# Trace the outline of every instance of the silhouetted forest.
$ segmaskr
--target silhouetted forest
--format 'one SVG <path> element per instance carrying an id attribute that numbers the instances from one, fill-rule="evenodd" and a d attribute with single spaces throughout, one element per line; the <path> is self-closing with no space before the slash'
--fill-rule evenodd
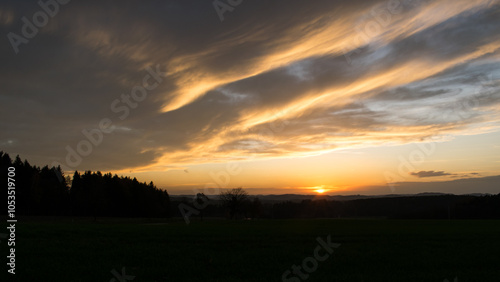
<path id="1" fill-rule="evenodd" d="M 279 203 L 269 203 L 261 202 L 257 197 L 252 197 L 240 206 L 240 211 L 236 218 L 278 218 L 282 219 L 293 218 L 344 218 L 367 217 L 376 217 L 394 219 L 500 219 L 500 194 L 480 196 L 461 195 L 415 196 L 374 198 L 342 201 L 321 199 L 317 200 L 304 200 L 297 202 L 287 201 Z M 212 199 L 202 211 L 204 217 L 230 217 L 227 210 L 216 199 Z M 177 206 L 181 203 L 192 205 L 191 199 L 186 197 L 178 200 L 172 200 L 172 207 Z M 173 210 L 173 216 L 181 216 L 180 210 Z"/>
<path id="2" fill-rule="evenodd" d="M 500 194 L 479 196 L 467 195 L 445 195 L 368 198 L 343 201 L 322 199 L 311 200 L 275 202 L 265 202 L 254 196 L 249 196 L 241 189 L 232 189 L 245 194 L 235 207 L 230 202 L 225 203 L 219 199 L 203 197 L 176 197 L 172 201 L 166 191 L 157 188 L 153 183 L 140 183 L 136 178 L 120 177 L 116 175 L 87 171 L 81 174 L 77 170 L 72 178 L 65 176 L 60 167 L 39 167 L 30 165 L 27 160 L 23 161 L 17 156 L 13 162 L 7 153 L 0 152 L 1 171 L 0 180 L 7 184 L 7 170 L 10 165 L 16 168 L 16 215 L 23 215 L 107 217 L 182 217 L 179 207 L 181 203 L 194 208 L 194 202 L 202 200 L 197 206 L 204 207 L 196 214 L 190 216 L 194 219 L 205 217 L 222 217 L 239 219 L 246 218 L 330 218 L 379 217 L 397 219 L 500 219 Z M 1 201 L 2 214 L 6 214 L 8 201 Z"/>
<path id="3" fill-rule="evenodd" d="M 486 219 L 500 218 L 500 194 L 489 196 L 468 196 L 456 195 L 395 197 L 364 199 L 347 201 L 305 200 L 299 203 L 287 202 L 273 205 L 271 213 L 275 218 L 327 218 L 350 217 L 382 217 L 398 219 L 477 219 L 481 218 Z"/>
<path id="4" fill-rule="evenodd" d="M 170 200 L 167 192 L 159 189 L 152 182 L 148 184 L 139 182 L 136 178 L 120 177 L 116 175 L 87 171 L 81 174 L 76 170 L 71 181 L 69 177 L 65 177 L 60 167 L 42 167 L 32 166 L 27 160 L 23 162 L 18 155 L 13 162 L 8 154 L 0 152 L 1 172 L 0 181 L 7 184 L 7 169 L 11 166 L 15 167 L 15 197 L 16 215 L 70 216 L 113 217 L 168 217 L 170 209 Z M 2 201 L 2 215 L 7 213 L 7 201 Z"/>

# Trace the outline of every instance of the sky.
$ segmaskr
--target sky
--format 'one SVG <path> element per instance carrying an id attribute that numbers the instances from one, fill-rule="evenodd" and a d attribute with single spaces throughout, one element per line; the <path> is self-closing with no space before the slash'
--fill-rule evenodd
<path id="1" fill-rule="evenodd" d="M 0 150 L 39 165 L 60 165 L 67 175 L 86 170 L 108 172 L 134 177 L 141 181 L 151 181 L 171 194 L 216 193 L 222 189 L 242 187 L 252 194 L 409 194 L 429 192 L 462 193 L 500 193 L 500 1 L 425 0 L 273 1 L 266 0 L 164 1 L 109 1 L 44 0 L 39 1 L 1 1 L 0 6 L 0 29 L 3 39 L 0 44 Z"/>

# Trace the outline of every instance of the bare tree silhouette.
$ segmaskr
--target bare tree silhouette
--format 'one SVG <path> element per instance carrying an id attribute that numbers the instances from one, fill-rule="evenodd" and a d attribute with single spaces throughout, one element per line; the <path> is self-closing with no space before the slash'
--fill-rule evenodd
<path id="1" fill-rule="evenodd" d="M 221 201 L 223 206 L 229 210 L 229 214 L 231 219 L 233 219 L 240 212 L 244 202 L 248 199 L 248 193 L 240 187 L 241 188 L 236 188 L 222 192 L 220 193 L 219 198 Z"/>

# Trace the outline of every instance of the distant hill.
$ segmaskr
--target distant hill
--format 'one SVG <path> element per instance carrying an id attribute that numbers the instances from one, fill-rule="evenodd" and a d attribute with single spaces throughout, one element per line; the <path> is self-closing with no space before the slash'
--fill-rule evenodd
<path id="1" fill-rule="evenodd" d="M 447 195 L 451 195 L 453 194 L 440 193 L 428 192 L 423 193 L 415 194 L 398 194 L 376 195 L 314 195 L 292 194 L 279 194 L 261 195 L 263 194 L 255 195 L 251 195 L 250 198 L 258 197 L 262 203 L 266 203 L 295 202 L 300 202 L 304 200 L 317 200 L 340 201 L 349 201 L 363 199 L 388 198 L 413 197 L 440 196 Z M 170 195 L 171 200 L 176 201 L 188 201 L 193 199 L 195 195 Z M 491 195 L 489 194 L 474 193 L 472 194 L 467 194 L 467 196 L 475 196 L 477 197 Z M 218 201 L 218 195 L 207 195 L 207 197 L 214 201 Z"/>
<path id="2" fill-rule="evenodd" d="M 500 195 L 479 194 L 465 195 L 456 195 L 440 193 L 431 193 L 427 192 L 411 195 L 378 195 L 374 196 L 360 195 L 341 196 L 319 195 L 299 195 L 295 194 L 273 195 L 258 195 L 250 196 L 250 200 L 242 207 L 243 217 L 256 218 L 361 218 L 418 219 L 500 219 Z M 203 210 L 204 217 L 224 217 L 225 213 L 216 195 L 210 195 L 208 204 Z M 171 196 L 172 206 L 189 205 L 193 206 L 193 196 L 188 195 Z M 172 209 L 173 216 L 181 216 L 178 209 Z"/>

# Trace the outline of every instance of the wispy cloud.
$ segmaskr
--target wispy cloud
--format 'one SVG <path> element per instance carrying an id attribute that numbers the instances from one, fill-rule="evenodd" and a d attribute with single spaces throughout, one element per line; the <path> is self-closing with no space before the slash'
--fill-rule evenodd
<path id="1" fill-rule="evenodd" d="M 435 177 L 442 176 L 447 176 L 454 175 L 454 174 L 443 172 L 445 171 L 418 171 L 420 172 L 415 172 L 409 173 L 413 176 L 415 176 L 419 178 Z"/>
<path id="2" fill-rule="evenodd" d="M 114 6 L 101 1 L 72 2 L 28 45 L 21 45 L 22 53 L 15 57 L 6 41 L 0 48 L 3 63 L 0 67 L 2 90 L 0 102 L 7 106 L 0 114 L 1 120 L 16 120 L 16 124 L 1 122 L 0 140 L 17 140 L 11 146 L 27 155 L 33 155 L 45 162 L 65 159 L 65 145 L 75 144 L 82 138 L 81 129 L 95 127 L 100 118 L 115 116 L 109 107 L 112 101 L 142 81 L 144 67 L 154 64 L 165 66 L 167 74 L 163 83 L 125 120 L 116 122 L 117 127 L 130 129 L 114 131 L 83 163 L 81 169 L 124 170 L 169 170 L 173 166 L 239 160 L 314 155 L 341 149 L 391 143 L 406 143 L 425 140 L 433 136 L 469 134 L 484 132 L 500 126 L 500 38 L 499 1 L 422 1 L 420 6 L 408 6 L 401 1 L 401 12 L 391 16 L 391 21 L 374 36 L 360 41 L 359 28 L 374 20 L 372 9 L 383 9 L 387 1 L 348 1 L 338 2 L 322 0 L 311 3 L 300 1 L 279 1 L 272 5 L 265 1 L 252 1 L 241 7 L 222 23 L 213 11 L 210 2 L 168 1 L 163 4 L 148 2 Z M 28 14 L 30 7 L 9 1 L 0 11 L 9 11 L 9 24 L 0 25 L 3 33 L 22 28 L 21 15 Z M 356 64 L 349 65 L 343 53 L 359 49 L 351 58 Z"/>

